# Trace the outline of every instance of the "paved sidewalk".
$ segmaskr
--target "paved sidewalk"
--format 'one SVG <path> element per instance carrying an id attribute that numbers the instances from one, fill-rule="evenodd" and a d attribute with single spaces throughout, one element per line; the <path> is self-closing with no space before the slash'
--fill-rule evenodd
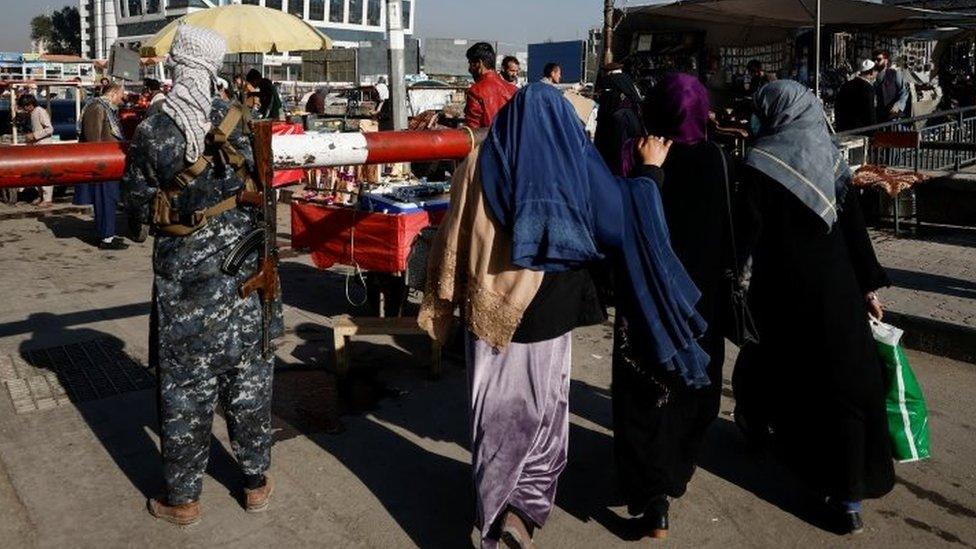
<path id="1" fill-rule="evenodd" d="M 80 214 L 91 214 L 92 206 L 77 206 L 71 203 L 70 197 L 58 197 L 51 208 L 40 208 L 25 202 L 19 202 L 15 205 L 11 205 L 4 203 L 0 203 L 0 221 L 16 219 L 31 218 L 38 218 L 53 215 Z"/>
<path id="2" fill-rule="evenodd" d="M 426 344 L 421 338 L 361 338 L 350 346 L 354 375 L 341 383 L 330 373 L 329 324 L 337 315 L 357 311 L 345 302 L 343 275 L 315 270 L 305 257 L 293 257 L 282 264 L 288 333 L 278 353 L 274 409 L 275 444 L 273 473 L 279 482 L 272 509 L 265 515 L 247 516 L 235 500 L 242 489 L 221 418 L 215 419 L 215 443 L 203 493 L 204 523 L 185 532 L 150 519 L 144 509 L 145 498 L 161 490 L 154 390 L 127 390 L 112 396 L 18 414 L 7 394 L 0 395 L 0 547 L 270 547 L 470 547 L 475 539 L 467 447 L 465 373 L 454 363 L 439 382 L 427 379 Z M 976 367 L 914 351 L 908 355 L 929 397 L 934 458 L 926 463 L 897 466 L 898 485 L 887 498 L 866 503 L 867 533 L 849 540 L 827 532 L 814 502 L 772 458 L 750 454 L 729 418 L 732 405 L 727 379 L 721 416 L 710 432 L 699 471 L 686 496 L 674 505 L 671 545 L 678 547 L 919 547 L 976 548 L 976 409 L 971 405 L 976 388 Z M 85 216 L 61 215 L 0 222 L 0 289 L 0 357 L 11 357 L 11 367 L 0 364 L 0 377 L 31 378 L 40 373 L 12 363 L 18 357 L 54 346 L 93 353 L 92 341 L 130 357 L 138 364 L 121 363 L 122 373 L 145 363 L 150 289 L 149 242 L 121 252 L 102 252 L 87 242 L 92 222 Z M 537 540 L 540 547 L 627 547 L 624 513 L 614 486 L 609 390 L 611 330 L 599 325 L 576 333 L 571 394 L 571 443 L 569 465 L 560 483 L 556 510 Z M 725 376 L 730 376 L 735 351 L 730 347 Z M 287 235 L 287 215 L 283 215 L 282 238 Z M 96 360 L 101 369 L 114 360 Z"/>
<path id="3" fill-rule="evenodd" d="M 921 235 L 903 235 L 897 238 L 887 231 L 872 231 L 872 240 L 880 260 L 891 278 L 894 286 L 881 292 L 888 308 L 906 323 L 906 337 L 909 341 L 922 339 L 920 348 L 976 363 L 976 230 L 923 227 Z M 934 343 L 935 347 L 926 346 L 925 343 Z"/>

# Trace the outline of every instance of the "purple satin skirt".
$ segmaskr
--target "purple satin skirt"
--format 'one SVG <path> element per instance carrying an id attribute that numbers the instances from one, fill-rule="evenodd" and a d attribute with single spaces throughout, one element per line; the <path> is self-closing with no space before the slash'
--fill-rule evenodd
<path id="1" fill-rule="evenodd" d="M 515 507 L 539 527 L 543 526 L 552 509 L 559 475 L 566 466 L 568 446 L 569 420 L 568 398 L 570 385 L 572 333 L 551 340 L 529 344 L 512 343 L 499 353 L 468 332 L 466 350 L 470 391 L 473 475 L 477 498 L 476 520 L 482 535 L 482 547 L 493 548 L 497 542 L 489 536 L 491 527 L 508 506 Z"/>

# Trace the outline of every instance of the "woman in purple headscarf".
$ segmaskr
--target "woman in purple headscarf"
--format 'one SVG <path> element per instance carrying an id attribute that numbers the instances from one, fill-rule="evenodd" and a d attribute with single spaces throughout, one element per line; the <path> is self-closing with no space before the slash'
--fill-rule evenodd
<path id="1" fill-rule="evenodd" d="M 696 308 L 708 324 L 708 330 L 699 342 L 710 358 L 708 373 L 711 383 L 701 388 L 691 387 L 669 372 L 660 371 L 651 379 L 637 375 L 632 365 L 650 355 L 639 338 L 631 337 L 628 318 L 618 311 L 613 362 L 613 405 L 616 461 L 623 491 L 632 515 L 641 515 L 645 536 L 662 537 L 667 535 L 669 499 L 682 496 L 692 475 L 705 431 L 719 412 L 724 354 L 722 319 L 723 272 L 731 262 L 727 234 L 730 221 L 726 188 L 729 162 L 721 148 L 707 140 L 706 129 L 709 113 L 708 93 L 696 77 L 685 74 L 668 74 L 663 77 L 649 95 L 644 106 L 644 121 L 650 134 L 673 140 L 671 152 L 663 167 L 662 199 L 673 248 L 702 294 Z M 624 150 L 624 169 L 629 169 L 632 150 Z"/>

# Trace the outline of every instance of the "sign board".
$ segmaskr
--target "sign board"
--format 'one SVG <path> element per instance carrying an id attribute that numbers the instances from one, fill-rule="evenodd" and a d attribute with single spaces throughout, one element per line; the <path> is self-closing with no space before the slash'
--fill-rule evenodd
<path id="1" fill-rule="evenodd" d="M 141 79 L 140 70 L 141 65 L 139 53 L 120 45 L 114 45 L 111 50 L 109 59 L 108 70 L 110 76 L 128 81 L 136 81 Z"/>
<path id="2" fill-rule="evenodd" d="M 586 41 L 553 42 L 530 44 L 528 48 L 528 59 L 527 74 L 529 82 L 535 82 L 542 78 L 542 72 L 546 64 L 554 62 L 560 64 L 562 76 L 561 83 L 578 83 L 584 81 L 584 69 L 586 57 Z"/>

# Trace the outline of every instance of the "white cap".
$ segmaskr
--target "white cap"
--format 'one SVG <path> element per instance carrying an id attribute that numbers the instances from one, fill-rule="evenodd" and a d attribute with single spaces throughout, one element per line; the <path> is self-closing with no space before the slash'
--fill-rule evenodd
<path id="1" fill-rule="evenodd" d="M 873 70 L 876 65 L 874 61 L 869 59 L 863 59 L 860 65 L 860 73 L 865 73 Z"/>

